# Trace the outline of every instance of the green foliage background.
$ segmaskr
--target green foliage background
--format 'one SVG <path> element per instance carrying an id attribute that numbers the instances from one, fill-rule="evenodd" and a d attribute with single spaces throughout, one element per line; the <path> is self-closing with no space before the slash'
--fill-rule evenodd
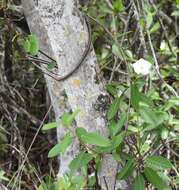
<path id="1" fill-rule="evenodd" d="M 126 180 L 130 190 L 141 190 L 150 189 L 153 187 L 159 190 L 177 189 L 179 185 L 179 173 L 178 169 L 179 159 L 178 148 L 179 150 L 179 87 L 179 67 L 178 63 L 179 49 L 179 33 L 178 29 L 179 15 L 179 1 L 167 0 L 160 1 L 154 0 L 149 1 L 147 0 L 92 0 L 84 2 L 81 9 L 89 18 L 92 28 L 93 42 L 101 73 L 105 80 L 105 87 L 110 97 L 110 103 L 105 102 L 107 125 L 109 136 L 105 137 L 96 133 L 89 132 L 79 126 L 73 134 L 71 126 L 80 110 L 73 113 L 64 113 L 58 122 L 47 122 L 42 129 L 45 136 L 48 131 L 58 127 L 65 127 L 67 132 L 59 143 L 48 149 L 48 157 L 53 160 L 57 155 L 63 155 L 73 142 L 74 138 L 78 138 L 81 144 L 81 151 L 69 165 L 70 172 L 66 175 L 57 180 L 51 173 L 45 176 L 40 184 L 36 185 L 36 189 L 41 190 L 49 190 L 60 189 L 70 190 L 86 188 L 100 189 L 96 175 L 100 170 L 102 158 L 104 154 L 111 154 L 116 161 L 123 167 L 117 172 L 116 181 Z M 38 39 L 33 35 L 25 36 L 21 34 L 17 33 L 15 26 L 12 33 L 13 45 L 11 55 L 16 63 L 28 53 L 33 56 L 38 54 Z M 134 72 L 132 64 L 141 58 L 143 58 L 152 64 L 152 69 L 149 75 L 139 75 Z M 0 149 L 6 155 L 8 138 L 4 131 L 0 131 Z M 12 178 L 14 172 L 4 172 L 5 168 L 2 167 L 0 174 L 0 180 L 4 182 Z M 36 167 L 30 165 L 26 169 L 25 175 L 30 176 L 29 172 L 35 173 Z M 14 4 L 8 3 L 7 10 L 11 13 L 16 9 Z M 4 27 L 7 23 L 7 19 L 1 18 L 0 24 Z M 8 122 L 6 117 L 6 121 L 1 123 L 5 126 Z M 92 168 L 92 176 L 88 171 Z M 29 178 L 25 178 L 22 182 L 26 182 Z M 29 69 L 35 69 L 30 64 Z M 4 176 L 7 173 L 8 178 Z M 26 52 L 22 49 L 25 48 Z"/>

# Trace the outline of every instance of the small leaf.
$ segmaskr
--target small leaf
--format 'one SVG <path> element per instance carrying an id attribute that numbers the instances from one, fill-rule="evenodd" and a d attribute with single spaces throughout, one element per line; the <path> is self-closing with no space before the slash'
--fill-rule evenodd
<path id="1" fill-rule="evenodd" d="M 69 127 L 73 124 L 72 123 L 74 120 L 76 116 L 79 112 L 81 110 L 78 109 L 72 113 L 64 113 L 61 117 L 61 121 L 63 126 L 68 127 Z"/>
<path id="2" fill-rule="evenodd" d="M 179 15 L 179 11 L 177 10 L 175 11 L 173 11 L 171 15 L 171 16 L 175 16 L 178 17 Z"/>
<path id="3" fill-rule="evenodd" d="M 85 137 L 84 136 L 83 141 L 89 144 L 100 146 L 104 147 L 109 146 L 111 145 L 110 140 L 96 133 L 87 133 Z"/>
<path id="4" fill-rule="evenodd" d="M 49 63 L 47 67 L 50 71 L 51 70 L 54 69 L 57 64 L 57 63 L 53 61 Z"/>
<path id="5" fill-rule="evenodd" d="M 140 175 L 136 177 L 133 184 L 133 190 L 145 190 L 145 181 L 142 175 Z"/>
<path id="6" fill-rule="evenodd" d="M 167 169 L 171 169 L 173 166 L 171 162 L 167 159 L 161 156 L 149 156 L 148 158 L 147 156 L 146 163 L 147 167 L 150 167 L 154 169 L 158 170 L 165 169 L 163 170 Z"/>
<path id="7" fill-rule="evenodd" d="M 157 127 L 168 120 L 169 118 L 168 114 L 166 112 L 158 111 L 154 111 L 149 108 L 145 106 L 141 106 L 139 112 L 141 116 L 141 117 L 144 121 L 144 122 L 149 124 L 149 125 L 148 129 L 145 129 L 148 130 L 149 129 L 150 130 Z"/>
<path id="8" fill-rule="evenodd" d="M 151 12 L 148 12 L 147 15 L 146 19 L 147 27 L 147 28 L 151 28 L 150 27 L 153 21 L 153 16 Z"/>
<path id="9" fill-rule="evenodd" d="M 164 141 L 165 140 L 168 138 L 169 134 L 169 133 L 168 129 L 164 128 L 163 127 L 161 133 L 161 137 Z"/>
<path id="10" fill-rule="evenodd" d="M 150 30 L 150 33 L 155 33 L 158 29 L 159 31 L 160 26 L 159 22 L 156 22 L 152 27 Z"/>
<path id="11" fill-rule="evenodd" d="M 80 137 L 86 135 L 87 131 L 83 128 L 79 127 L 76 129 L 76 133 L 79 139 L 82 138 Z"/>
<path id="12" fill-rule="evenodd" d="M 116 96 L 118 92 L 117 87 L 115 85 L 111 84 L 107 84 L 106 87 L 106 89 L 111 95 Z"/>
<path id="13" fill-rule="evenodd" d="M 115 31 L 117 27 L 116 23 L 117 25 L 117 21 L 116 17 L 112 17 L 112 20 L 110 26 L 112 31 Z"/>
<path id="14" fill-rule="evenodd" d="M 30 49 L 30 43 L 28 39 L 26 39 L 23 45 L 26 52 L 29 53 Z"/>
<path id="15" fill-rule="evenodd" d="M 53 122 L 43 125 L 42 130 L 44 131 L 52 129 L 57 128 L 57 122 Z"/>
<path id="16" fill-rule="evenodd" d="M 95 148 L 95 152 L 100 153 L 98 154 L 107 153 L 111 153 L 113 150 L 114 149 L 112 145 L 111 146 L 103 147 L 98 146 Z"/>
<path id="17" fill-rule="evenodd" d="M 122 60 L 124 60 L 124 56 L 121 48 L 120 48 L 115 44 L 113 44 L 112 47 L 112 53 L 116 56 L 120 58 Z"/>
<path id="18" fill-rule="evenodd" d="M 118 135 L 117 136 L 113 136 L 111 140 L 111 145 L 107 147 L 96 147 L 95 151 L 99 153 L 110 153 L 118 147 L 120 147 L 118 146 L 122 143 L 126 133 L 124 130 L 123 132 L 122 132 Z"/>
<path id="19" fill-rule="evenodd" d="M 169 99 L 167 103 L 166 103 L 164 111 L 166 111 L 173 107 L 179 107 L 179 99 L 177 98 L 171 98 L 170 101 Z"/>
<path id="20" fill-rule="evenodd" d="M 54 190 L 65 190 L 70 189 L 71 183 L 69 178 L 71 178 L 65 174 L 62 178 L 61 176 L 60 178 L 56 183 L 56 189 Z"/>
<path id="21" fill-rule="evenodd" d="M 179 119 L 171 119 L 170 124 L 173 125 L 178 125 L 179 127 Z"/>
<path id="22" fill-rule="evenodd" d="M 119 97 L 115 99 L 112 103 L 108 110 L 107 114 L 108 120 L 111 120 L 113 117 L 114 119 L 114 117 L 117 113 L 119 109 L 121 98 Z"/>
<path id="23" fill-rule="evenodd" d="M 115 149 L 116 148 L 122 143 L 126 132 L 124 130 L 123 132 L 116 136 L 113 136 L 112 138 L 111 145 L 112 143 L 112 148 Z"/>
<path id="24" fill-rule="evenodd" d="M 132 171 L 134 170 L 134 165 L 135 163 L 133 159 L 131 159 L 128 161 L 127 162 L 120 172 L 118 173 L 117 178 L 117 179 L 121 180 L 126 179 L 131 175 L 132 175 Z"/>
<path id="25" fill-rule="evenodd" d="M 6 173 L 2 170 L 0 170 L 0 183 L 3 179 L 5 181 L 9 181 L 9 179 L 3 175 Z"/>
<path id="26" fill-rule="evenodd" d="M 145 23 L 145 19 L 144 18 L 140 18 L 139 22 L 141 27 L 143 28 L 141 29 L 144 29 L 146 24 Z"/>
<path id="27" fill-rule="evenodd" d="M 96 177 L 95 176 L 91 176 L 88 180 L 88 186 L 92 188 L 96 183 Z"/>
<path id="28" fill-rule="evenodd" d="M 109 7 L 104 4 L 101 4 L 100 9 L 99 8 L 100 13 L 103 13 L 104 15 L 109 14 L 113 14 L 113 10 Z"/>
<path id="29" fill-rule="evenodd" d="M 126 50 L 125 52 L 126 56 L 130 59 L 128 60 L 133 60 L 133 55 L 131 51 L 130 50 Z"/>
<path id="30" fill-rule="evenodd" d="M 75 176 L 76 175 L 72 176 L 71 181 L 72 185 L 74 188 L 74 190 L 80 189 L 84 189 L 84 188 L 86 185 L 87 180 L 86 182 L 87 179 L 83 176 L 77 175 Z M 70 189 L 72 190 L 71 187 Z"/>
<path id="31" fill-rule="evenodd" d="M 157 173 L 157 172 L 153 170 L 150 168 L 145 168 L 144 173 L 147 179 L 153 186 L 159 190 L 162 190 L 166 188 L 166 184 L 164 182 Z"/>
<path id="32" fill-rule="evenodd" d="M 116 135 L 122 128 L 125 124 L 127 119 L 127 113 L 125 112 L 120 115 L 120 119 L 117 123 L 113 121 L 110 123 L 109 128 L 110 132 L 112 136 Z"/>
<path id="33" fill-rule="evenodd" d="M 71 138 L 70 133 L 67 133 L 61 142 L 57 144 L 49 151 L 48 156 L 50 158 L 58 155 L 61 154 L 63 155 L 68 147 L 71 145 L 72 141 L 72 136 Z"/>
<path id="34" fill-rule="evenodd" d="M 151 99 L 144 94 L 140 92 L 137 85 L 136 84 L 132 84 L 131 87 L 130 94 L 131 92 L 131 103 L 134 109 L 137 111 L 139 110 L 140 104 L 151 105 L 152 105 L 152 103 Z"/>
<path id="35" fill-rule="evenodd" d="M 101 59 L 106 59 L 109 55 L 109 50 L 107 48 L 103 48 L 101 54 Z"/>
<path id="36" fill-rule="evenodd" d="M 138 110 L 139 108 L 139 103 L 141 100 L 141 93 L 140 93 L 136 84 L 132 84 L 131 87 L 131 103 L 134 109 Z"/>
<path id="37" fill-rule="evenodd" d="M 140 109 L 140 114 L 143 120 L 147 123 L 153 125 L 151 126 L 156 126 L 156 124 L 157 118 L 155 114 L 152 110 L 147 107 L 142 106 Z"/>
<path id="38" fill-rule="evenodd" d="M 72 160 L 69 166 L 72 171 L 78 170 L 79 169 L 87 165 L 89 161 L 90 161 L 94 158 L 93 157 L 92 155 L 88 153 L 82 153 L 84 152 L 80 153 L 79 156 L 78 154 L 76 158 Z"/>
<path id="39" fill-rule="evenodd" d="M 157 121 L 156 126 L 157 126 L 165 122 L 166 123 L 167 123 L 169 119 L 169 114 L 168 116 L 167 112 L 161 111 L 155 111 L 156 117 L 157 117 Z"/>
<path id="40" fill-rule="evenodd" d="M 84 141 L 82 142 L 86 143 L 99 146 L 104 147 L 110 146 L 111 144 L 110 140 L 109 139 L 102 136 L 96 133 L 89 133 L 82 128 L 77 128 L 76 131 L 77 135 L 81 141 Z"/>
<path id="41" fill-rule="evenodd" d="M 31 53 L 33 55 L 37 55 L 39 50 L 39 44 L 38 40 L 36 36 L 32 34 L 33 35 L 29 35 L 28 37 L 29 43 L 30 41 L 30 46 L 29 53 Z"/>
<path id="42" fill-rule="evenodd" d="M 120 12 L 124 11 L 124 8 L 122 0 L 116 0 L 113 2 L 113 6 L 116 12 Z"/>

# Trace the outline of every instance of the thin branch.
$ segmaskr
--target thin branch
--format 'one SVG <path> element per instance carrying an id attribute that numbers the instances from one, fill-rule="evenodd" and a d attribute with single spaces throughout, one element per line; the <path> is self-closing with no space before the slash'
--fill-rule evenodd
<path id="1" fill-rule="evenodd" d="M 155 65 L 155 69 L 161 81 L 162 81 L 172 94 L 178 98 L 179 98 L 179 96 L 175 90 L 169 85 L 167 84 L 160 73 L 158 61 L 156 56 L 154 48 L 152 43 L 150 34 L 149 30 L 147 30 L 147 34 L 149 42 L 150 48 L 151 49 L 154 60 Z"/>
<path id="2" fill-rule="evenodd" d="M 29 147 L 25 155 L 23 162 L 22 161 L 21 165 L 17 171 L 16 171 L 11 179 L 8 184 L 7 187 L 10 186 L 10 185 L 14 178 L 15 178 L 14 183 L 15 185 L 16 183 L 16 182 L 18 179 L 21 173 L 24 169 L 24 166 L 28 158 L 29 153 L 39 133 L 46 119 L 52 108 L 52 106 L 51 104 L 43 119 L 38 129 L 37 130 L 36 134 L 35 134 Z"/>

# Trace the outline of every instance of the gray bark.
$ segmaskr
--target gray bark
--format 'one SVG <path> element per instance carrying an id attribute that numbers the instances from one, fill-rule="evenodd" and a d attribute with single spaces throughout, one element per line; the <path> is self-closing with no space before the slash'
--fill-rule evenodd
<path id="1" fill-rule="evenodd" d="M 63 75 L 69 72 L 76 65 L 83 53 L 88 37 L 86 26 L 81 18 L 75 2 L 75 0 L 38 0 L 38 6 L 34 4 L 33 0 L 22 0 L 23 9 L 30 28 L 31 32 L 37 35 L 40 41 L 40 49 L 57 60 L 59 75 Z M 94 131 L 107 136 L 106 126 L 106 122 L 104 118 L 104 113 L 95 110 L 94 106 L 96 103 L 97 99 L 101 94 L 106 96 L 102 82 L 96 81 L 98 67 L 96 63 L 96 57 L 93 49 L 92 49 L 86 60 L 76 73 L 66 80 L 62 82 L 58 82 L 46 75 L 45 76 L 48 88 L 56 118 L 57 119 L 66 111 L 80 109 L 81 111 L 76 118 L 76 125 L 73 126 L 73 130 L 77 127 L 83 127 L 88 131 Z M 102 170 L 99 174 L 99 181 L 103 189 L 107 188 L 104 181 L 104 176 L 106 180 L 108 188 L 110 190 L 114 189 L 116 170 L 117 172 L 117 163 L 111 159 L 111 155 L 106 155 L 103 160 Z M 61 176 L 69 171 L 68 166 L 71 161 L 79 151 L 79 143 L 77 138 L 65 155 L 60 157 L 60 163 L 59 176 Z M 64 137 L 65 129 L 58 128 L 57 133 L 59 140 Z"/>

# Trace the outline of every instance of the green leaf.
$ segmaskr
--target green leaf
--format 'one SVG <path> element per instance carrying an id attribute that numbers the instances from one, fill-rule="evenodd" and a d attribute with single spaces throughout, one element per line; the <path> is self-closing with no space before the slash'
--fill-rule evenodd
<path id="1" fill-rule="evenodd" d="M 173 11 L 171 15 L 172 16 L 177 16 L 178 18 L 179 14 L 179 11 L 177 10 L 175 11 Z"/>
<path id="2" fill-rule="evenodd" d="M 29 52 L 30 50 L 30 43 L 28 39 L 26 39 L 23 45 L 26 52 Z"/>
<path id="3" fill-rule="evenodd" d="M 34 35 L 32 34 L 28 36 L 23 45 L 26 52 L 32 54 L 34 56 L 38 54 L 39 48 L 39 43 L 37 37 Z"/>
<path id="4" fill-rule="evenodd" d="M 147 14 L 146 20 L 147 28 L 151 28 L 150 27 L 153 21 L 153 14 L 152 13 L 148 11 Z"/>
<path id="5" fill-rule="evenodd" d="M 9 181 L 9 179 L 3 175 L 6 173 L 2 170 L 0 170 L 0 183 L 3 179 L 3 181 Z"/>
<path id="6" fill-rule="evenodd" d="M 159 22 L 156 22 L 152 27 L 150 30 L 150 33 L 155 33 L 158 29 L 159 31 L 160 26 Z"/>
<path id="7" fill-rule="evenodd" d="M 116 12 L 120 12 L 124 11 L 124 8 L 122 0 L 115 0 L 114 2 L 113 0 L 113 5 L 114 9 Z"/>
<path id="8" fill-rule="evenodd" d="M 28 40 L 30 44 L 29 51 L 29 53 L 33 55 L 34 56 L 38 54 L 39 49 L 39 45 L 38 38 L 34 35 L 32 34 L 28 36 Z"/>
<path id="9" fill-rule="evenodd" d="M 95 151 L 99 153 L 110 153 L 118 147 L 120 147 L 118 146 L 122 143 L 126 133 L 124 130 L 123 132 L 122 132 L 118 135 L 117 136 L 113 136 L 111 140 L 111 145 L 107 147 L 98 147 L 100 146 L 96 147 Z"/>
<path id="10" fill-rule="evenodd" d="M 115 44 L 113 44 L 112 47 L 112 53 L 116 56 L 122 60 L 124 60 L 124 55 L 122 49 L 120 48 Z"/>
<path id="11" fill-rule="evenodd" d="M 139 22 L 141 27 L 143 28 L 141 29 L 144 29 L 146 24 L 145 23 L 145 19 L 144 18 L 140 18 Z"/>
<path id="12" fill-rule="evenodd" d="M 84 128 L 78 127 L 76 130 L 77 137 L 80 139 L 82 136 L 86 135 L 87 132 Z"/>
<path id="13" fill-rule="evenodd" d="M 117 174 L 117 179 L 121 180 L 126 179 L 131 175 L 132 175 L 132 173 L 134 169 L 135 162 L 134 159 L 131 159 L 128 161 L 127 162 L 120 172 Z"/>
<path id="14" fill-rule="evenodd" d="M 87 133 L 85 137 L 83 139 L 85 143 L 86 141 L 86 143 L 95 145 L 103 147 L 110 146 L 111 144 L 110 140 L 96 133 Z"/>
<path id="15" fill-rule="evenodd" d="M 115 149 L 116 148 L 122 143 L 126 132 L 124 130 L 123 132 L 116 136 L 113 136 L 112 138 L 111 145 L 112 143 L 112 148 Z"/>
<path id="16" fill-rule="evenodd" d="M 168 114 L 166 112 L 158 111 L 154 111 L 149 108 L 145 106 L 141 106 L 139 112 L 141 116 L 145 123 L 147 123 L 151 126 L 148 127 L 148 129 L 152 129 L 157 127 L 161 124 L 167 121 L 169 118 Z"/>
<path id="17" fill-rule="evenodd" d="M 113 150 L 114 149 L 112 145 L 111 146 L 103 147 L 98 146 L 95 148 L 95 152 L 100 153 L 98 154 L 107 153 L 111 153 Z"/>
<path id="18" fill-rule="evenodd" d="M 133 184 L 133 189 L 131 190 L 145 190 L 145 181 L 142 175 L 140 175 L 136 177 Z"/>
<path id="19" fill-rule="evenodd" d="M 169 174 L 162 171 L 157 171 L 157 173 L 166 184 L 168 185 L 172 182 L 173 184 L 173 177 L 172 179 L 170 175 L 167 175 Z M 169 189 L 164 189 L 167 190 Z"/>
<path id="20" fill-rule="evenodd" d="M 117 27 L 116 23 L 117 25 L 117 20 L 115 16 L 113 16 L 111 22 L 110 27 L 112 31 L 114 30 L 115 31 Z"/>
<path id="21" fill-rule="evenodd" d="M 145 122 L 152 125 L 152 126 L 156 126 L 157 118 L 154 112 L 150 108 L 142 106 L 141 108 L 140 106 L 140 111 L 139 111 L 142 118 Z"/>
<path id="22" fill-rule="evenodd" d="M 96 183 L 96 177 L 95 176 L 91 176 L 88 180 L 88 186 L 92 188 Z"/>
<path id="23" fill-rule="evenodd" d="M 179 119 L 171 119 L 170 124 L 173 125 L 179 125 Z"/>
<path id="24" fill-rule="evenodd" d="M 179 5 L 179 0 L 176 0 L 176 5 Z"/>
<path id="25" fill-rule="evenodd" d="M 72 176 L 71 181 L 71 182 L 74 190 L 83 189 L 84 189 L 84 188 L 86 185 L 86 178 L 83 176 L 77 175 L 79 176 L 76 175 Z M 70 189 L 72 190 L 72 188 Z"/>
<path id="26" fill-rule="evenodd" d="M 173 107 L 179 107 L 179 99 L 177 98 L 171 98 L 166 104 L 164 110 L 165 111 L 166 111 Z"/>
<path id="27" fill-rule="evenodd" d="M 58 155 L 61 154 L 63 155 L 68 147 L 71 145 L 72 141 L 72 136 L 71 138 L 70 133 L 67 133 L 61 142 L 57 144 L 49 151 L 48 156 L 50 158 Z"/>
<path id="28" fill-rule="evenodd" d="M 110 119 L 114 118 L 118 111 L 119 110 L 121 98 L 119 97 L 115 99 L 112 103 L 108 110 L 107 114 L 108 120 L 112 120 Z"/>
<path id="29" fill-rule="evenodd" d="M 89 161 L 90 161 L 94 158 L 93 157 L 91 154 L 82 152 L 81 154 L 80 152 L 79 156 L 78 154 L 76 158 L 72 160 L 69 166 L 72 171 L 78 170 L 79 169 L 87 165 Z"/>
<path id="30" fill-rule="evenodd" d="M 104 147 L 110 146 L 111 144 L 110 140 L 109 139 L 102 136 L 96 133 L 88 133 L 85 129 L 81 128 L 77 128 L 76 131 L 77 135 L 81 141 L 85 143 L 99 146 Z"/>
<path id="31" fill-rule="evenodd" d="M 131 87 L 130 94 L 131 92 L 131 103 L 134 109 L 137 111 L 139 110 L 140 104 L 151 105 L 152 105 L 152 103 L 151 99 L 144 94 L 140 92 L 137 85 L 136 84 L 132 84 Z"/>
<path id="32" fill-rule="evenodd" d="M 43 125 L 42 130 L 44 131 L 56 128 L 58 127 L 57 124 L 57 122 L 53 122 Z"/>
<path id="33" fill-rule="evenodd" d="M 104 13 L 104 15 L 109 14 L 113 14 L 113 10 L 111 8 L 104 4 L 101 4 L 99 11 L 100 13 Z"/>
<path id="34" fill-rule="evenodd" d="M 44 180 L 42 180 L 40 185 L 37 190 L 53 190 L 51 189 L 55 190 L 55 186 L 54 181 L 50 176 L 46 176 Z"/>
<path id="35" fill-rule="evenodd" d="M 141 93 L 140 93 L 136 84 L 132 84 L 131 87 L 131 103 L 134 109 L 138 110 L 139 108 L 139 103 L 141 100 Z"/>
<path id="36" fill-rule="evenodd" d="M 61 176 L 59 180 L 58 178 L 58 180 L 55 184 L 55 188 L 57 188 L 54 190 L 67 190 L 72 188 L 70 188 L 71 186 L 71 182 L 70 177 L 66 174 L 64 174 L 62 178 Z"/>
<path id="37" fill-rule="evenodd" d="M 113 121 L 110 123 L 109 128 L 110 132 L 112 136 L 116 135 L 122 128 L 125 124 L 127 119 L 127 113 L 125 112 L 120 115 L 120 120 L 117 122 L 119 123 L 117 123 Z"/>
<path id="38" fill-rule="evenodd" d="M 149 156 L 148 158 L 147 156 L 146 163 L 147 167 L 150 167 L 157 170 L 167 169 L 171 169 L 173 166 L 171 162 L 167 159 L 161 156 Z"/>
<path id="39" fill-rule="evenodd" d="M 74 120 L 76 116 L 79 112 L 81 110 L 78 109 L 72 113 L 67 113 L 65 112 L 61 117 L 61 121 L 63 126 L 68 127 L 69 127 L 73 124 L 72 123 Z"/>
<path id="40" fill-rule="evenodd" d="M 167 112 L 161 111 L 155 111 L 156 117 L 157 117 L 157 121 L 156 126 L 157 126 L 163 123 L 167 123 L 169 119 L 169 116 Z"/>
<path id="41" fill-rule="evenodd" d="M 165 128 L 162 128 L 161 133 L 161 137 L 164 141 L 165 140 L 168 138 L 169 134 L 169 130 Z"/>
<path id="42" fill-rule="evenodd" d="M 147 179 L 153 186 L 159 190 L 164 190 L 162 189 L 166 188 L 166 184 L 164 182 L 157 173 L 157 172 L 153 170 L 150 168 L 145 168 L 144 171 L 144 173 Z"/>
<path id="43" fill-rule="evenodd" d="M 130 59 L 128 60 L 134 61 L 132 51 L 128 50 L 125 50 L 125 55 Z"/>
<path id="44" fill-rule="evenodd" d="M 118 92 L 117 87 L 115 85 L 111 84 L 107 84 L 106 87 L 106 89 L 111 95 L 116 96 Z"/>
<path id="45" fill-rule="evenodd" d="M 57 63 L 53 61 L 49 63 L 47 67 L 50 71 L 51 70 L 54 69 L 57 64 Z"/>

